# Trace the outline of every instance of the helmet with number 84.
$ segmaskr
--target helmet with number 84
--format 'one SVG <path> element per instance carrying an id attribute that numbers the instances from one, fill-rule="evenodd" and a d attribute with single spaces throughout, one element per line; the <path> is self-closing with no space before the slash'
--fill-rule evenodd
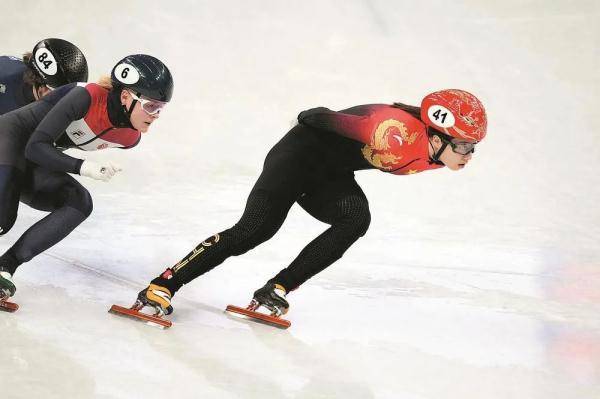
<path id="1" fill-rule="evenodd" d="M 80 49 L 73 44 L 63 39 L 49 38 L 41 41 L 36 44 L 33 50 L 29 63 L 34 70 L 40 75 L 45 85 L 51 88 L 55 88 L 69 83 L 80 82 L 87 82 L 88 78 L 88 67 L 86 59 Z"/>
<path id="2" fill-rule="evenodd" d="M 164 103 L 170 102 L 173 93 L 174 85 L 172 76 L 169 70 L 165 64 L 153 56 L 142 54 L 136 54 L 127 56 L 118 62 L 112 70 L 111 79 L 114 87 L 126 88 L 138 96 Z"/>
<path id="3" fill-rule="evenodd" d="M 426 126 L 451 137 L 479 142 L 485 137 L 487 128 L 487 119 L 485 110 L 482 103 L 472 94 L 463 90 L 453 89 L 449 89 L 431 93 L 424 97 L 421 104 L 421 118 Z"/>

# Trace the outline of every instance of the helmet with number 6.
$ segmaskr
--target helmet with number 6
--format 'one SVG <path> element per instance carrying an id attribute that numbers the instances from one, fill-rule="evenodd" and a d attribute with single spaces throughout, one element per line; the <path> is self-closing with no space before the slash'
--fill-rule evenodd
<path id="1" fill-rule="evenodd" d="M 79 82 L 87 82 L 88 76 L 88 67 L 86 59 L 80 49 L 73 44 L 65 40 L 54 38 L 48 38 L 37 43 L 32 51 L 32 55 L 29 61 L 30 66 L 40 75 L 47 86 L 53 88 L 70 83 Z"/>
<path id="2" fill-rule="evenodd" d="M 137 94 L 147 98 L 163 102 L 169 102 L 172 96 L 174 85 L 172 76 L 166 65 L 156 58 L 152 56 L 143 54 L 136 54 L 127 56 L 118 62 L 112 70 L 111 79 L 114 87 L 119 87 L 126 88 Z"/>
<path id="3" fill-rule="evenodd" d="M 485 110 L 482 103 L 472 94 L 462 90 L 454 89 L 449 89 L 431 93 L 424 97 L 421 104 L 421 119 L 427 126 L 449 136 L 462 139 L 472 140 L 479 142 L 485 137 L 487 128 L 487 118 Z"/>

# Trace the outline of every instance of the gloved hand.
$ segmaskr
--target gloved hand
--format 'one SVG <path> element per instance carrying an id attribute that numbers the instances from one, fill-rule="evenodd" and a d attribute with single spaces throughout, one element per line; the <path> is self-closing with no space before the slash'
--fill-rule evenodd
<path id="1" fill-rule="evenodd" d="M 316 114 L 330 112 L 329 108 L 323 107 L 316 107 L 318 108 L 314 108 L 307 110 L 303 111 L 299 114 L 297 118 L 299 124 L 304 124 L 305 120 L 309 117 Z"/>
<path id="2" fill-rule="evenodd" d="M 122 168 L 115 164 L 109 161 L 104 161 L 100 163 L 93 162 L 85 159 L 81 166 L 79 175 L 107 182 L 118 172 L 122 170 Z"/>

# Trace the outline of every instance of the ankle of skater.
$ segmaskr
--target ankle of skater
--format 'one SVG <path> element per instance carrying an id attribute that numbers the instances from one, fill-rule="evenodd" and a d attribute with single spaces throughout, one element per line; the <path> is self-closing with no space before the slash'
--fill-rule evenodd
<path id="1" fill-rule="evenodd" d="M 170 293 L 172 298 L 175 294 L 183 285 L 179 280 L 174 273 L 171 268 L 167 268 L 166 270 L 157 277 L 152 280 L 151 283 L 167 289 Z"/>
<path id="2" fill-rule="evenodd" d="M 23 262 L 18 259 L 12 248 L 9 248 L 0 258 L 0 270 L 8 273 L 13 276 L 17 269 Z"/>

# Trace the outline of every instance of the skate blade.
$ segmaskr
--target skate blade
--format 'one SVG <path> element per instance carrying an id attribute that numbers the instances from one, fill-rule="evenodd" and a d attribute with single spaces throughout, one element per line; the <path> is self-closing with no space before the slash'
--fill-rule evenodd
<path id="1" fill-rule="evenodd" d="M 15 303 L 9 302 L 5 300 L 1 300 L 0 303 L 0 311 L 10 312 L 11 313 L 16 312 L 19 308 L 19 306 Z"/>
<path id="2" fill-rule="evenodd" d="M 172 326 L 172 322 L 161 317 L 148 314 L 139 311 L 131 308 L 128 308 L 117 305 L 112 305 L 108 312 L 111 313 L 130 318 L 140 321 L 143 321 L 157 325 L 163 328 L 168 328 Z"/>
<path id="3" fill-rule="evenodd" d="M 269 325 L 283 329 L 288 329 L 291 325 L 291 321 L 283 319 L 279 317 L 273 316 L 243 308 L 231 305 L 226 306 L 226 312 L 232 313 L 236 315 L 241 315 L 250 320 Z"/>

